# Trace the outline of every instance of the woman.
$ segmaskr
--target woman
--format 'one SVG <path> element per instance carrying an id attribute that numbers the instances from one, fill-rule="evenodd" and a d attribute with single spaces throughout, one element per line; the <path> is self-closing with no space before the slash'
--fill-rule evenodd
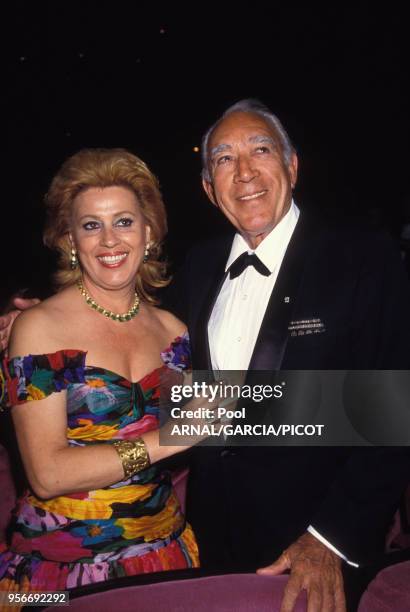
<path id="1" fill-rule="evenodd" d="M 199 566 L 197 548 L 191 528 L 185 522 L 167 472 L 158 469 L 157 462 L 187 447 L 159 446 L 158 413 L 160 375 L 167 367 L 182 370 L 190 365 L 185 326 L 170 313 L 154 307 L 153 289 L 165 285 L 163 264 L 159 261 L 160 243 L 166 231 L 166 216 L 156 179 L 142 161 L 125 150 L 83 150 L 67 160 L 52 181 L 46 200 L 48 218 L 44 237 L 47 246 L 58 249 L 61 256 L 57 282 L 59 291 L 52 297 L 22 314 L 13 327 L 8 360 L 3 367 L 5 402 L 14 407 L 12 414 L 30 489 L 19 502 L 11 545 L 0 557 L 0 590 L 58 590 L 132 574 Z"/>

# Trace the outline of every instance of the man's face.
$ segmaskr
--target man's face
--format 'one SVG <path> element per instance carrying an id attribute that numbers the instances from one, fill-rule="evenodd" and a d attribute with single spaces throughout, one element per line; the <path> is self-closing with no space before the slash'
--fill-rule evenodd
<path id="1" fill-rule="evenodd" d="M 252 248 L 256 248 L 283 217 L 289 209 L 292 196 L 292 188 L 295 184 L 297 175 L 297 159 L 295 153 L 288 165 L 284 160 L 280 140 L 274 128 L 261 117 L 252 113 L 242 112 L 234 112 L 226 117 L 213 132 L 208 143 L 208 151 L 211 182 L 204 180 L 203 185 L 208 196 L 243 236 Z"/>

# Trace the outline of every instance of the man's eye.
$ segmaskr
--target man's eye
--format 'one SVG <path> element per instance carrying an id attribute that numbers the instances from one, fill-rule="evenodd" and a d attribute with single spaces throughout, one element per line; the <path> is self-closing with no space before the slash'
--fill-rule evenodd
<path id="1" fill-rule="evenodd" d="M 267 146 L 261 145 L 256 148 L 256 152 L 259 153 L 267 153 L 271 152 L 271 149 Z"/>
<path id="2" fill-rule="evenodd" d="M 216 160 L 216 164 L 219 165 L 220 165 L 224 164 L 232 159 L 231 156 L 227 155 L 224 155 Z"/>
<path id="3" fill-rule="evenodd" d="M 132 219 L 128 218 L 120 218 L 115 224 L 121 227 L 129 227 L 132 225 L 133 221 Z"/>
<path id="4" fill-rule="evenodd" d="M 92 221 L 90 221 L 83 224 L 83 228 L 87 231 L 91 231 L 99 228 L 99 226 L 98 222 Z"/>

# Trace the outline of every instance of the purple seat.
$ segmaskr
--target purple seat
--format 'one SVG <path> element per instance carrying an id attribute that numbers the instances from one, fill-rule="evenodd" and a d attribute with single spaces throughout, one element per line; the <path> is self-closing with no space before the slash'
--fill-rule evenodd
<path id="1" fill-rule="evenodd" d="M 102 612 L 119 612 L 133 610 L 140 612 L 194 612 L 248 612 L 275 612 L 279 611 L 283 590 L 288 580 L 287 576 L 270 577 L 253 574 L 231 574 L 182 580 L 169 581 L 152 584 L 119 588 L 70 599 L 70 612 L 88 612 L 93 609 Z M 304 590 L 299 596 L 294 612 L 306 612 L 306 594 Z M 55 607 L 45 608 L 50 612 L 55 612 Z"/>
<path id="2" fill-rule="evenodd" d="M 358 610 L 358 612 L 410 612 L 410 560 L 405 562 L 390 566 L 382 570 L 370 584 L 362 596 Z"/>

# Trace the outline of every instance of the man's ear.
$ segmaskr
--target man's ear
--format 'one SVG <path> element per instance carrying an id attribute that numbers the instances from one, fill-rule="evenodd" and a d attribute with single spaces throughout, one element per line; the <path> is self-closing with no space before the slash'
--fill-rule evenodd
<path id="1" fill-rule="evenodd" d="M 202 180 L 202 184 L 205 191 L 208 197 L 213 204 L 218 207 L 218 204 L 216 200 L 213 185 L 212 183 L 204 178 Z"/>
<path id="2" fill-rule="evenodd" d="M 296 153 L 292 153 L 292 155 L 288 168 L 290 179 L 292 188 L 293 190 L 295 186 L 297 181 L 298 167 L 298 159 Z"/>

